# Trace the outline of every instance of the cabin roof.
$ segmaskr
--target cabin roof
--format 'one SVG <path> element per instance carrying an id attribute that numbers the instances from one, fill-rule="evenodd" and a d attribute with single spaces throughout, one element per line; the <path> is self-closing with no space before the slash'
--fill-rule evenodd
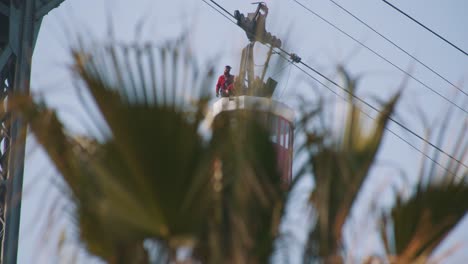
<path id="1" fill-rule="evenodd" d="M 252 110 L 256 111 L 269 112 L 275 115 L 283 117 L 291 123 L 294 124 L 295 119 L 295 115 L 294 111 L 290 107 L 283 103 L 277 101 L 273 99 L 264 97 L 248 96 L 244 95 L 244 96 L 227 97 L 223 97 L 219 99 L 214 103 L 213 108 L 213 115 L 215 116 L 222 112 L 226 111 L 241 110 Z"/>

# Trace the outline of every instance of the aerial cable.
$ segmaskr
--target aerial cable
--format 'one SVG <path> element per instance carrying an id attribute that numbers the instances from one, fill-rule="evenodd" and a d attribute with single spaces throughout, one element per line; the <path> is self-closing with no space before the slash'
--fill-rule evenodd
<path id="1" fill-rule="evenodd" d="M 468 56 L 468 53 L 463 50 L 454 44 L 443 37 L 426 26 L 409 15 L 398 8 L 392 4 L 385 0 L 381 0 L 385 3 L 405 16 L 422 27 L 436 36 L 440 39 L 442 40 L 456 49 L 463 53 L 463 54 Z"/>
<path id="2" fill-rule="evenodd" d="M 354 98 L 366 105 L 375 111 L 380 113 L 382 112 L 369 103 L 362 99 L 356 95 L 351 93 L 346 89 L 320 72 L 300 60 L 300 59 L 296 54 L 287 52 L 287 51 L 281 48 L 277 48 L 285 54 L 289 56 L 292 61 L 299 63 L 303 65 L 341 89 L 345 92 L 349 94 Z M 462 162 L 446 152 L 442 149 L 429 141 L 415 132 L 405 126 L 390 116 L 389 119 L 390 120 L 408 132 L 415 136 L 429 145 L 435 149 L 449 157 L 458 163 L 468 169 L 468 166 Z M 387 127 L 385 129 L 393 134 L 399 138 L 404 142 L 444 169 L 448 172 L 454 175 L 452 172 L 433 159 L 406 140 L 392 130 Z M 336 95 L 343 99 L 338 93 L 313 76 L 297 65 L 292 64 L 297 68 L 310 77 L 322 85 Z M 290 60 L 280 53 L 276 53 L 284 59 Z M 360 110 L 362 112 L 374 120 L 376 120 L 368 114 Z M 210 5 L 204 0 L 201 0 L 206 3 L 211 7 L 215 9 L 214 7 Z M 218 10 L 215 10 L 220 13 L 222 13 Z M 223 14 L 224 17 L 229 18 Z M 223 7 L 223 10 L 227 11 Z M 209 1 L 214 2 L 213 0 Z"/>
<path id="3" fill-rule="evenodd" d="M 455 177 L 460 177 L 454 173 L 444 166 L 439 162 L 418 148 L 408 140 L 404 138 L 394 131 L 386 126 L 385 129 L 386 130 L 405 143 L 422 155 L 436 164 L 441 168 L 450 174 Z M 324 87 L 344 101 L 347 102 L 349 101 L 341 95 L 336 92 L 327 85 L 294 63 L 293 66 L 295 67 L 312 79 Z M 368 113 L 363 110 L 362 108 L 358 108 L 360 112 L 367 116 L 369 118 L 375 121 L 376 119 Z M 468 167 L 456 159 L 453 159 L 466 168 Z M 441 152 L 447 155 L 444 151 L 437 149 Z M 430 144 L 428 141 L 423 139 L 426 143 Z M 381 113 L 380 111 L 373 108 L 377 112 Z M 281 56 L 285 59 L 288 58 Z M 361 100 L 360 98 L 357 100 Z M 447 156 L 451 157 L 450 155 Z"/>
<path id="4" fill-rule="evenodd" d="M 466 168 L 468 168 L 468 166 L 458 159 L 449 154 L 431 142 L 404 125 L 400 122 L 396 120 L 391 116 L 389 116 L 389 120 L 390 120 L 397 125 L 408 132 L 437 150 L 442 153 L 446 155 Z M 312 67 L 303 62 L 300 62 L 300 64 L 304 65 L 304 66 L 317 74 L 331 83 L 338 87 L 342 90 L 350 95 L 354 98 L 361 102 L 375 111 L 379 113 L 381 113 L 381 111 L 371 104 L 362 99 L 356 95 L 352 93 L 345 88 L 339 84 Z"/>
<path id="5" fill-rule="evenodd" d="M 288 84 L 291 72 L 292 67 L 290 66 L 292 65 L 294 61 L 289 59 L 285 59 L 289 62 L 285 65 L 279 70 L 275 73 L 270 76 L 270 78 L 272 78 L 277 75 L 281 72 L 285 70 L 288 66 L 289 68 L 286 84 L 282 86 L 282 88 L 278 90 L 278 94 L 279 94 L 277 98 L 281 98 L 281 97 L 286 89 Z"/>
<path id="6" fill-rule="evenodd" d="M 204 2 L 213 9 L 217 12 L 223 16 L 231 22 L 237 25 L 237 23 L 229 18 L 228 16 L 219 10 L 214 7 L 209 3 L 205 0 L 200 0 Z M 223 8 L 218 4 L 215 1 L 211 0 L 209 0 L 219 7 L 226 13 L 230 15 L 230 16 L 234 18 L 234 16 L 227 11 L 227 10 Z"/>
<path id="7" fill-rule="evenodd" d="M 468 111 L 463 108 L 455 103 L 439 92 L 432 88 L 397 65 L 381 55 L 368 46 L 344 31 L 326 19 L 310 9 L 297 0 L 292 0 L 302 7 L 322 20 L 342 33 L 361 45 L 362 46 L 380 58 L 384 60 L 388 63 L 412 79 L 442 98 L 446 101 L 462 111 L 468 115 Z"/>
<path id="8" fill-rule="evenodd" d="M 289 62 L 280 69 L 270 76 L 271 77 L 273 77 L 277 75 L 283 71 L 285 70 L 283 69 L 285 69 L 293 63 L 293 61 L 291 61 L 288 59 L 286 60 Z"/>
<path id="9" fill-rule="evenodd" d="M 290 78 L 292 67 L 291 67 L 293 63 L 292 62 L 289 64 L 290 68 L 289 66 L 288 76 L 286 82 L 286 83 L 281 91 L 280 96 L 279 94 L 279 98 L 281 98 L 286 90 L 288 86 L 287 87 Z"/>
<path id="10" fill-rule="evenodd" d="M 394 42 L 382 34 L 362 20 L 342 6 L 335 1 L 333 0 L 328 0 L 345 12 L 354 18 L 369 29 L 380 36 L 381 37 L 405 54 L 410 57 L 428 70 L 435 74 L 449 84 L 461 92 L 468 97 L 468 93 L 466 92 L 443 76 L 433 69 L 402 48 Z"/>
<path id="11" fill-rule="evenodd" d="M 221 9 L 230 16 L 235 19 L 236 19 L 234 15 L 230 13 L 230 12 L 220 5 L 215 1 L 213 0 L 208 0 L 211 2 Z M 201 0 L 205 2 L 207 1 L 203 0 Z"/>
<path id="12" fill-rule="evenodd" d="M 386 130 L 402 141 L 425 157 L 430 160 L 436 164 L 441 168 L 447 172 L 455 177 L 460 177 L 457 175 L 449 169 L 433 158 L 431 157 L 426 153 L 422 151 L 413 144 L 408 140 L 404 138 L 400 135 L 391 129 L 387 126 L 385 126 L 385 130 Z M 325 87 L 346 102 L 347 102 L 346 98 L 345 98 L 334 91 L 329 87 L 325 84 L 314 77 L 301 68 L 296 65 L 293 65 L 307 75 L 312 78 L 323 86 Z M 468 168 L 465 164 L 454 158 L 450 155 L 443 151 L 439 148 L 435 147 L 437 150 L 447 155 L 453 159 L 466 168 Z M 375 121 L 376 121 L 376 119 L 368 113 L 363 110 L 364 109 L 359 108 L 359 111 L 371 119 Z M 423 140 L 423 141 L 432 146 L 433 146 L 433 144 L 424 139 Z M 393 119 L 389 118 L 391 121 L 395 122 Z"/>

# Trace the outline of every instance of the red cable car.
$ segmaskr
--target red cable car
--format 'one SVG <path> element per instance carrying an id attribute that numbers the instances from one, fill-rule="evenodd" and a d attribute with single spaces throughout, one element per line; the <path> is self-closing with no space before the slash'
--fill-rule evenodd
<path id="1" fill-rule="evenodd" d="M 229 97 L 225 97 L 220 99 L 214 103 L 213 108 L 214 120 L 221 113 L 240 111 L 254 112 L 254 115 L 259 122 L 265 125 L 270 133 L 271 139 L 275 146 L 277 157 L 277 166 L 281 173 L 282 180 L 287 184 L 291 182 L 292 178 L 292 167 L 294 136 L 294 113 L 293 109 L 282 103 L 271 98 L 278 83 L 270 77 L 264 82 L 266 72 L 271 57 L 273 53 L 273 48 L 281 48 L 281 40 L 265 30 L 265 21 L 268 14 L 268 9 L 265 3 L 259 3 L 256 11 L 245 16 L 236 10 L 234 16 L 237 20 L 237 24 L 245 31 L 250 42 L 243 50 L 240 66 L 239 74 L 236 78 L 234 84 L 234 93 Z M 254 63 L 253 48 L 256 41 L 270 46 L 264 68 L 261 76 L 255 76 L 254 69 Z M 297 63 L 301 59 L 294 54 L 291 54 L 291 60 Z"/>
<path id="2" fill-rule="evenodd" d="M 292 165 L 293 155 L 294 133 L 294 125 L 295 115 L 293 109 L 282 103 L 265 97 L 243 95 L 229 98 L 227 97 L 222 98 L 215 102 L 213 106 L 213 111 L 214 119 L 221 113 L 240 111 L 250 111 L 255 112 L 256 120 L 265 125 L 270 133 L 270 137 L 275 146 L 277 157 L 277 165 L 284 183 L 290 183 L 292 178 Z"/>

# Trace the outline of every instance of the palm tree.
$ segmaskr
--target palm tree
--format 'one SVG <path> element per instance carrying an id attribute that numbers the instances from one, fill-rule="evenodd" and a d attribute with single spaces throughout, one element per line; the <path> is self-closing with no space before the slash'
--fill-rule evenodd
<path id="1" fill-rule="evenodd" d="M 309 203 L 316 210 L 317 218 L 309 235 L 305 249 L 304 262 L 309 263 L 320 260 L 326 263 L 343 263 L 347 250 L 342 236 L 344 223 L 350 218 L 350 213 L 363 184 L 366 180 L 384 135 L 386 126 L 400 95 L 398 93 L 385 104 L 375 121 L 373 129 L 365 128 L 362 124 L 362 111 L 354 98 L 357 82 L 341 69 L 348 91 L 349 108 L 345 123 L 346 125 L 339 138 L 334 138 L 331 132 L 321 125 L 320 129 L 310 129 L 309 123 L 317 121 L 313 117 L 320 114 L 323 105 L 305 114 L 305 118 L 301 121 L 301 127 L 308 128 L 304 132 L 306 138 L 301 148 L 307 152 L 309 160 L 301 171 L 311 168 L 315 186 L 310 196 Z M 435 163 L 429 164 L 422 163 L 419 182 L 412 197 L 406 201 L 398 195 L 391 213 L 383 213 L 380 220 L 382 224 L 380 235 L 385 247 L 384 258 L 367 257 L 369 261 L 379 260 L 383 263 L 427 263 L 436 248 L 463 217 L 468 209 L 468 205 L 463 202 L 468 194 L 466 178 L 468 171 L 464 170 L 461 162 L 468 152 L 468 142 L 462 129 L 453 153 L 457 155 L 449 162 L 446 170 L 442 173 L 435 168 Z M 444 163 L 436 160 L 439 165 Z"/>
<path id="2" fill-rule="evenodd" d="M 89 252 L 111 263 L 149 263 L 149 258 L 143 244 L 147 240 L 156 241 L 165 260 L 175 262 L 178 249 L 185 248 L 193 251 L 193 258 L 208 263 L 264 263 L 270 256 L 277 231 L 283 203 L 283 192 L 275 164 L 274 150 L 266 130 L 247 115 L 219 117 L 210 140 L 205 140 L 200 131 L 208 100 L 204 90 L 212 79 L 212 69 L 200 74 L 182 41 L 159 49 L 158 58 L 151 47 L 108 47 L 91 55 L 82 50 L 75 50 L 73 70 L 78 74 L 93 98 L 105 122 L 96 124 L 103 131 L 104 139 L 99 140 L 92 136 L 68 135 L 54 112 L 28 98 L 19 98 L 15 101 L 23 110 L 38 141 L 45 149 L 70 188 L 81 239 Z M 154 71 L 148 76 L 143 67 L 148 59 L 150 67 L 158 67 L 162 74 L 157 76 Z M 180 76 L 191 82 L 178 83 Z M 179 72 L 178 62 L 183 64 L 183 74 Z M 231 126 L 234 118 L 238 121 L 235 126 Z M 165 80 L 166 76 L 173 76 L 172 80 Z M 130 63 L 136 59 L 135 67 Z"/>
<path id="3" fill-rule="evenodd" d="M 341 138 L 329 140 L 330 135 L 319 133 L 315 130 L 304 132 L 307 139 L 303 145 L 309 156 L 313 174 L 315 187 L 310 196 L 310 202 L 317 212 L 317 222 L 310 233 L 305 253 L 305 261 L 309 262 L 318 257 L 324 259 L 325 263 L 342 263 L 342 229 L 358 194 L 367 177 L 381 143 L 386 125 L 398 99 L 400 94 L 395 95 L 388 103 L 383 106 L 383 110 L 377 118 L 373 130 L 366 129 L 362 124 L 363 119 L 361 110 L 354 99 L 356 81 L 343 71 L 348 91 L 349 108 L 344 129 L 341 134 Z M 302 127 L 307 127 L 307 122 L 313 121 L 310 117 L 314 115 L 307 115 Z M 313 113 L 318 113 L 314 109 Z"/>
<path id="4" fill-rule="evenodd" d="M 81 46 L 73 50 L 74 64 L 72 68 L 94 100 L 102 119 L 91 116 L 102 135 L 74 135 L 67 132 L 54 111 L 28 97 L 15 98 L 11 101 L 26 117 L 34 134 L 60 172 L 69 189 L 80 238 L 88 252 L 109 263 L 171 263 L 182 262 L 178 255 L 181 251 L 188 252 L 187 263 L 268 263 L 278 249 L 274 244 L 283 238 L 279 227 L 285 213 L 284 207 L 290 197 L 289 193 L 300 181 L 296 180 L 287 190 L 282 184 L 276 166 L 275 152 L 266 129 L 257 123 L 254 116 L 245 112 L 218 115 L 207 133 L 205 119 L 209 98 L 206 88 L 212 84 L 213 71 L 210 66 L 200 70 L 183 40 L 159 47 L 131 45 L 127 46 L 112 45 L 92 50 Z M 387 102 L 371 131 L 363 127 L 359 105 L 352 100 L 357 82 L 344 73 L 350 96 L 345 128 L 338 139 L 333 137 L 330 129 L 321 123 L 320 130 L 310 129 L 306 124 L 321 118 L 325 104 L 311 113 L 303 113 L 301 123 L 306 140 L 299 148 L 310 158 L 299 174 L 313 176 L 316 185 L 310 196 L 310 204 L 318 215 L 305 246 L 304 262 L 342 263 L 344 253 L 342 229 L 373 164 L 384 134 L 386 125 L 399 97 L 399 93 Z M 468 206 L 464 201 L 468 188 L 465 181 L 451 181 L 442 185 L 419 185 L 413 197 L 408 200 L 399 199 L 390 214 L 383 214 L 382 238 L 390 261 L 397 263 L 425 262 L 435 248 L 463 216 Z M 467 153 L 465 148 L 456 151 L 461 158 Z M 456 209 L 448 209 L 445 203 L 458 204 Z M 458 164 L 456 173 L 466 174 Z M 460 145 L 467 144 L 462 132 Z M 160 256 L 157 260 L 152 258 L 152 252 Z"/>
<path id="5" fill-rule="evenodd" d="M 448 162 L 444 163 L 439 160 L 439 164 L 445 164 L 444 169 L 438 169 L 434 163 L 430 164 L 423 161 L 420 172 L 419 181 L 410 197 L 406 199 L 398 196 L 394 206 L 390 212 L 385 212 L 382 217 L 381 236 L 384 243 L 387 256 L 390 263 L 427 263 L 431 258 L 435 249 L 466 214 L 468 207 L 464 202 L 468 197 L 468 186 L 467 182 L 468 170 L 464 170 L 463 159 L 468 152 L 468 144 L 466 130 L 468 123 L 465 122 L 464 127 L 455 138 L 456 142 L 453 158 Z M 448 112 L 442 127 L 446 127 L 453 115 Z M 441 144 L 445 134 L 444 130 L 438 138 Z"/>

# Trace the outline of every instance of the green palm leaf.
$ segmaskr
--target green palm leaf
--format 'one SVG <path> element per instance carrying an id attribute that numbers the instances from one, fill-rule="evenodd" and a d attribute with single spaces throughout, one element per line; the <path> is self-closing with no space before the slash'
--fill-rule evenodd
<path id="1" fill-rule="evenodd" d="M 339 139 L 333 139 L 328 132 L 322 135 L 315 132 L 306 132 L 306 138 L 305 147 L 309 154 L 311 167 L 315 182 L 315 186 L 309 200 L 316 210 L 317 216 L 317 222 L 309 236 L 306 248 L 306 259 L 311 260 L 319 256 L 334 263 L 340 259 L 342 233 L 342 228 L 348 216 L 359 191 L 366 178 L 381 143 L 386 125 L 398 99 L 400 94 L 395 95 L 389 102 L 384 105 L 380 115 L 376 119 L 373 128 L 369 129 L 362 124 L 362 112 L 352 96 L 356 89 L 356 81 L 352 79 L 344 72 L 347 88 L 350 93 L 349 99 L 350 103 L 345 127 Z"/>
<path id="2" fill-rule="evenodd" d="M 148 257 L 142 243 L 148 239 L 158 242 L 163 252 L 173 262 L 176 258 L 176 251 L 182 247 L 195 249 L 193 258 L 209 263 L 265 263 L 270 257 L 282 213 L 284 193 L 276 165 L 275 152 L 266 129 L 258 125 L 254 117 L 244 113 L 237 117 L 219 116 L 212 129 L 213 137 L 207 141 L 199 132 L 209 98 L 205 96 L 205 90 L 212 81 L 212 69 L 201 75 L 189 53 L 180 44 L 161 48 L 155 53 L 151 47 L 108 47 L 88 53 L 83 47 L 73 51 L 75 62 L 73 69 L 94 100 L 103 121 L 96 124 L 105 134 L 103 139 L 96 140 L 91 137 L 68 135 L 55 113 L 43 105 L 34 103 L 31 98 L 18 98 L 17 103 L 31 124 L 31 129 L 63 176 L 70 189 L 81 238 L 90 252 L 112 263 L 147 263 Z M 222 169 L 212 166 L 222 163 Z"/>
<path id="3" fill-rule="evenodd" d="M 420 181 L 417 185 L 414 193 L 409 199 L 397 198 L 389 216 L 383 216 L 383 222 L 380 233 L 385 246 L 387 255 L 389 255 L 392 263 L 426 263 L 435 249 L 466 214 L 468 207 L 466 201 L 468 197 L 468 185 L 466 179 L 468 171 L 463 170 L 463 165 L 454 159 L 462 160 L 468 152 L 468 142 L 466 136 L 466 123 L 456 139 L 456 144 L 452 153 L 455 158 L 446 162 L 446 169 L 442 173 L 436 169 L 434 165 L 421 164 Z M 446 127 L 451 117 L 448 112 L 442 127 Z M 445 134 L 444 130 L 439 137 L 440 146 Z M 437 153 L 434 160 L 437 160 Z"/>
<path id="4" fill-rule="evenodd" d="M 216 173 L 223 176 L 219 178 L 221 186 L 217 194 L 216 204 L 208 227 L 205 249 L 200 248 L 200 254 L 206 258 L 206 263 L 267 263 L 272 253 L 274 241 L 277 236 L 285 198 L 281 180 L 276 163 L 275 151 L 270 141 L 268 132 L 260 126 L 252 113 L 242 112 L 238 113 L 223 113 L 215 120 L 212 144 L 220 165 Z"/>
<path id="5" fill-rule="evenodd" d="M 139 244 L 141 248 L 143 239 L 152 238 L 162 241 L 170 248 L 177 248 L 183 244 L 194 243 L 195 235 L 199 233 L 208 211 L 211 189 L 209 184 L 211 161 L 209 147 L 198 132 L 207 100 L 202 98 L 195 106 L 176 103 L 175 90 L 196 96 L 197 86 L 192 93 L 186 86 L 166 91 L 161 101 L 151 101 L 144 85 L 146 72 L 140 67 L 133 67 L 125 63 L 130 55 L 126 47 L 123 51 L 113 48 L 101 53 L 87 54 L 82 50 L 74 50 L 75 61 L 74 70 L 82 80 L 95 101 L 110 134 L 101 142 L 83 137 L 77 138 L 66 134 L 62 125 L 54 113 L 28 99 L 21 102 L 31 124 L 32 130 L 55 164 L 71 189 L 80 228 L 80 235 L 90 252 L 110 261 L 125 253 L 124 248 Z M 154 97 L 160 97 L 161 91 L 158 84 L 152 83 Z M 170 70 L 166 64 L 152 62 L 161 67 L 164 75 Z M 144 63 L 138 48 L 136 64 L 140 66 Z M 207 74 L 199 85 L 209 82 L 211 75 Z M 175 54 L 178 47 L 168 52 Z M 198 74 L 196 69 L 192 69 L 193 75 Z M 175 66 L 172 71 L 177 75 Z"/>

